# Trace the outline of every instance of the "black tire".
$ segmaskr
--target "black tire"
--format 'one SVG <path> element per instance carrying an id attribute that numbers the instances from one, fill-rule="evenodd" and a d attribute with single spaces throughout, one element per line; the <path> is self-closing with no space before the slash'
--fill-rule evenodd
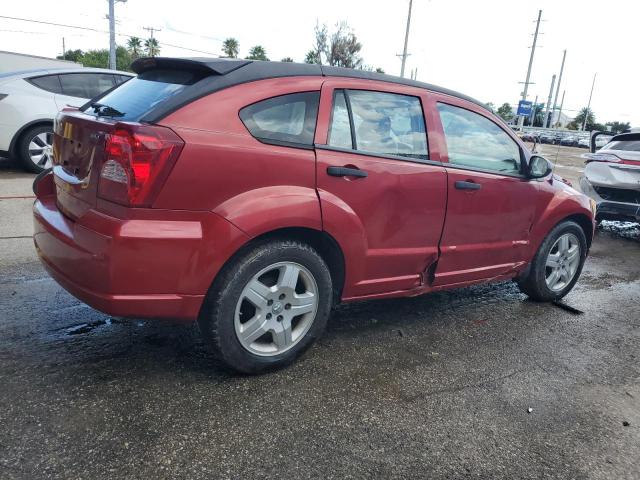
<path id="1" fill-rule="evenodd" d="M 332 281 L 330 272 L 324 260 L 312 247 L 299 241 L 282 239 L 261 243 L 247 249 L 236 256 L 224 267 L 216 279 L 207 295 L 198 323 L 205 342 L 219 361 L 231 369 L 248 374 L 255 374 L 283 367 L 291 363 L 320 337 L 324 330 L 332 307 Z M 288 350 L 280 354 L 269 356 L 263 356 L 252 353 L 242 345 L 236 333 L 235 322 L 236 307 L 243 290 L 250 280 L 262 270 L 278 262 L 294 262 L 305 267 L 312 275 L 317 285 L 318 295 L 316 314 L 307 332 Z"/>
<path id="2" fill-rule="evenodd" d="M 31 159 L 29 152 L 29 145 L 32 139 L 38 135 L 44 133 L 53 133 L 52 125 L 48 124 L 39 125 L 29 128 L 22 133 L 16 146 L 16 155 L 18 160 L 26 171 L 34 173 L 40 173 L 47 168 L 45 165 L 36 165 Z"/>
<path id="3" fill-rule="evenodd" d="M 516 280 L 521 291 L 527 295 L 533 300 L 542 302 L 546 302 L 558 300 L 570 292 L 579 278 L 586 258 L 587 250 L 587 243 L 585 234 L 582 228 L 576 223 L 572 221 L 564 221 L 552 229 L 542 243 L 532 261 L 529 268 L 524 275 Z M 580 258 L 577 270 L 573 278 L 565 287 L 558 291 L 551 290 L 547 285 L 546 280 L 546 266 L 547 258 L 552 248 L 557 240 L 566 233 L 572 233 L 577 237 L 580 247 Z"/>

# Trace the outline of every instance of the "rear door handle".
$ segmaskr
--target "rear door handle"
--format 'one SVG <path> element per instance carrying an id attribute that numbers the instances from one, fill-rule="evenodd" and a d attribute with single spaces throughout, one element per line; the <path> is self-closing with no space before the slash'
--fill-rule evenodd
<path id="1" fill-rule="evenodd" d="M 456 181 L 455 184 L 455 188 L 461 190 L 479 190 L 481 187 L 481 185 L 477 183 L 468 181 Z"/>
<path id="2" fill-rule="evenodd" d="M 328 166 L 327 169 L 327 174 L 331 176 L 341 177 L 350 176 L 355 177 L 359 177 L 363 178 L 368 176 L 368 172 L 356 168 L 344 167 L 332 166 Z"/>

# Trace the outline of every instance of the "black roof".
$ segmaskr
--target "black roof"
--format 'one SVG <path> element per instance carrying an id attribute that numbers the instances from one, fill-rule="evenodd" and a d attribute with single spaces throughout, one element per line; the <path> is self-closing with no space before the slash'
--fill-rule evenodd
<path id="1" fill-rule="evenodd" d="M 131 66 L 132 70 L 139 74 L 149 70 L 161 68 L 193 70 L 202 72 L 205 76 L 199 81 L 168 99 L 146 114 L 141 120 L 148 122 L 155 122 L 196 99 L 225 88 L 240 84 L 263 79 L 296 76 L 321 76 L 346 77 L 382 81 L 417 87 L 463 99 L 485 108 L 485 104 L 466 95 L 444 88 L 410 79 L 368 71 L 312 64 L 304 64 L 288 62 L 278 62 L 199 57 L 187 58 L 147 57 L 135 60 Z"/>

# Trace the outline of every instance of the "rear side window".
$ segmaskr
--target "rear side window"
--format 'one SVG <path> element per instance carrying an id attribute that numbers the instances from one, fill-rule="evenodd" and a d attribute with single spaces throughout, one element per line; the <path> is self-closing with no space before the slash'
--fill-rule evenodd
<path id="1" fill-rule="evenodd" d="M 508 134 L 492 121 L 483 116 L 462 108 L 438 103 L 438 109 L 445 136 L 450 163 L 477 169 L 486 170 L 513 175 L 520 173 L 520 150 L 518 145 Z"/>
<path id="2" fill-rule="evenodd" d="M 250 105 L 240 110 L 239 115 L 242 121 L 251 134 L 258 139 L 266 142 L 309 146 L 313 145 L 314 136 L 319 100 L 319 92 L 302 92 L 270 98 Z"/>
<path id="3" fill-rule="evenodd" d="M 155 69 L 146 71 L 122 84 L 99 99 L 100 104 L 106 105 L 123 114 L 117 117 L 119 120 L 138 121 L 148 112 L 162 102 L 203 78 L 203 74 L 185 70 Z M 86 113 L 92 114 L 93 110 L 89 105 L 84 109 Z"/>
<path id="4" fill-rule="evenodd" d="M 45 75 L 47 76 L 34 77 L 29 79 L 28 81 L 37 87 L 46 91 L 59 94 L 62 93 L 62 89 L 58 75 Z"/>
<path id="5" fill-rule="evenodd" d="M 328 142 L 330 146 L 353 149 L 383 155 L 398 156 L 420 160 L 428 160 L 428 151 L 425 124 L 420 100 L 416 97 L 406 95 L 360 90 L 338 90 L 335 96 Z"/>
<path id="6" fill-rule="evenodd" d="M 113 74 L 91 73 L 72 73 L 59 75 L 63 94 L 69 96 L 89 99 L 99 95 L 114 86 Z"/>

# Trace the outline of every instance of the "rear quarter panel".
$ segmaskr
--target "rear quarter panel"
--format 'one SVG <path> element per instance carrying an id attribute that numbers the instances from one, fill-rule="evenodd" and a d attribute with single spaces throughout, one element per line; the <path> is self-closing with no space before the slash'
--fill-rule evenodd
<path id="1" fill-rule="evenodd" d="M 294 226 L 322 229 L 319 204 L 315 188 L 315 155 L 313 150 L 278 146 L 261 143 L 250 134 L 238 116 L 238 111 L 243 107 L 264 99 L 289 93 L 320 90 L 322 77 L 298 77 L 262 80 L 232 87 L 194 101 L 165 118 L 161 123 L 173 129 L 186 142 L 183 151 L 154 205 L 159 208 L 212 211 L 226 218 L 251 237 L 278 228 Z"/>

